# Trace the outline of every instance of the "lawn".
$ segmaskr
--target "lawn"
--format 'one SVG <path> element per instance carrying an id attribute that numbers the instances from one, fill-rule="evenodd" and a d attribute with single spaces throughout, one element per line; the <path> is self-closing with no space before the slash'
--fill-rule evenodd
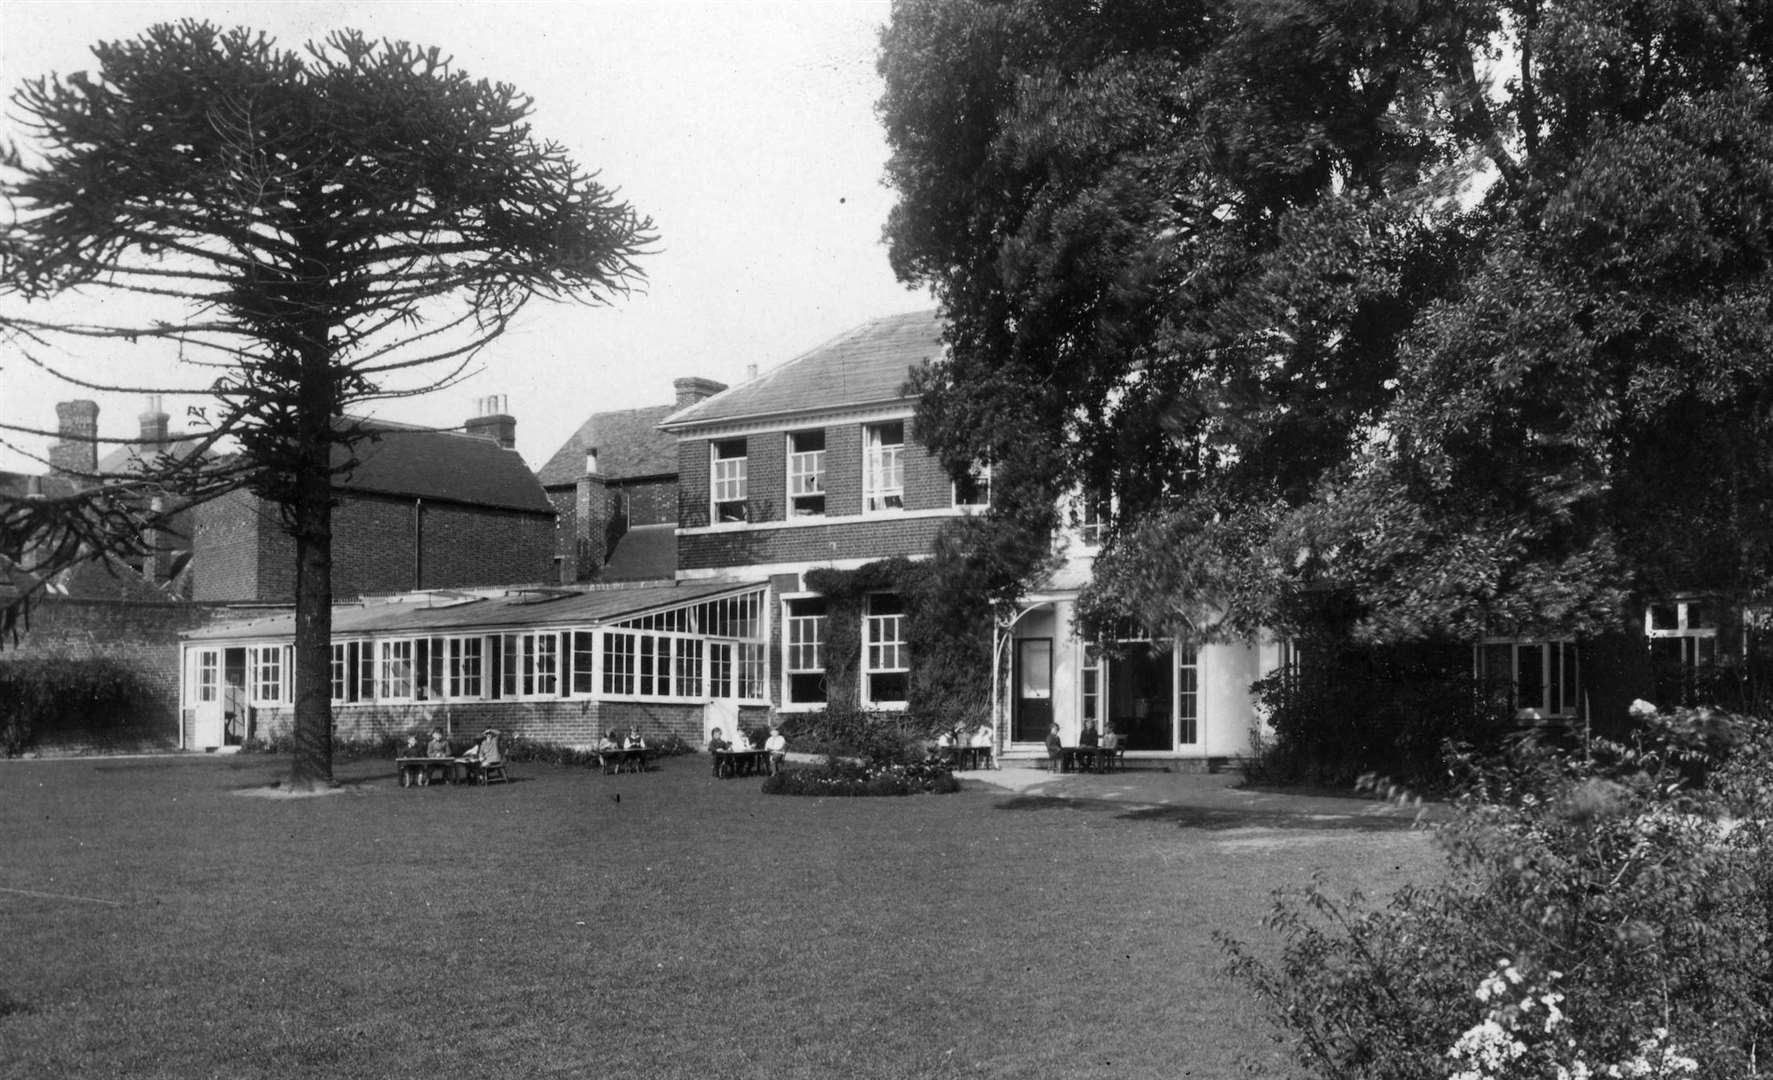
<path id="1" fill-rule="evenodd" d="M 345 794 L 298 800 L 242 796 L 288 768 L 281 757 L 228 758 L 0 762 L 0 1075 L 26 1077 L 429 1077 L 466 1066 L 487 1077 L 1281 1077 L 1287 1070 L 1241 987 L 1223 978 L 1214 930 L 1258 941 L 1270 892 L 1324 872 L 1334 885 L 1378 891 L 1431 873 L 1436 858 L 1423 833 L 1272 814 L 1259 817 L 1013 795 L 972 784 L 959 795 L 874 799 L 764 797 L 756 780 L 714 781 L 701 757 L 673 759 L 639 777 L 524 764 L 507 787 L 398 789 L 387 762 L 340 762 Z"/>

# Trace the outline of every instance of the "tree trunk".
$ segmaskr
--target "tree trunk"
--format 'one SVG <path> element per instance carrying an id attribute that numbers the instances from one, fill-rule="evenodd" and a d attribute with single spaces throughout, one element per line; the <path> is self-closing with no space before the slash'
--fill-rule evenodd
<path id="1" fill-rule="evenodd" d="M 296 622 L 294 640 L 294 739 L 291 787 L 308 790 L 332 785 L 332 720 L 330 708 L 331 564 L 329 445 L 323 440 L 317 448 L 323 462 L 316 475 L 304 476 L 298 482 L 292 520 L 297 564 L 296 583 Z M 306 461 L 312 448 L 304 447 L 302 456 Z"/>
<path id="2" fill-rule="evenodd" d="M 291 787 L 307 791 L 332 786 L 331 645 L 331 590 L 332 429 L 337 408 L 328 342 L 329 328 L 322 324 L 308 327 L 299 383 L 289 491 L 294 495 L 287 510 L 296 556 L 294 663 L 294 730 Z"/>

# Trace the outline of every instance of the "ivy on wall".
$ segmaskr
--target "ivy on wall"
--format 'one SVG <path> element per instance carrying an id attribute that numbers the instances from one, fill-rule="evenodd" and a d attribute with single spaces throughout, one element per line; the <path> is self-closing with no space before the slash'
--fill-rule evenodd
<path id="1" fill-rule="evenodd" d="M 879 560 L 853 570 L 817 569 L 805 574 L 806 585 L 827 599 L 824 648 L 828 709 L 854 710 L 858 705 L 865 605 L 869 593 L 896 593 L 905 604 L 907 640 L 912 654 L 907 725 L 931 733 L 943 730 L 970 730 L 989 719 L 992 662 L 993 605 L 1011 600 L 1053 556 L 1046 532 L 982 516 L 952 522 L 937 538 L 931 558 L 914 562 L 901 556 Z"/>

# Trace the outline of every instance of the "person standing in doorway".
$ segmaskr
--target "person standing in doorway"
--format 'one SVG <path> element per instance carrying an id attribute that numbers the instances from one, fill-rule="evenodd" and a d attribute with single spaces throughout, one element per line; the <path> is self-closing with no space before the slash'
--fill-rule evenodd
<path id="1" fill-rule="evenodd" d="M 224 743 L 231 745 L 244 745 L 250 735 L 251 721 L 250 706 L 245 688 L 237 674 L 231 672 L 226 676 L 222 695 L 224 726 Z"/>

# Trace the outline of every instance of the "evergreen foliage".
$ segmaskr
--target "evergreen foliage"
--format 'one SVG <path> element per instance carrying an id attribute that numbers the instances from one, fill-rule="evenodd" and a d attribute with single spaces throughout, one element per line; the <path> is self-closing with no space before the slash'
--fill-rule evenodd
<path id="1" fill-rule="evenodd" d="M 95 69 L 28 80 L 10 99 L 33 144 L 0 153 L 0 191 L 14 211 L 0 229 L 0 298 L 19 302 L 0 311 L 12 343 L 50 367 L 41 347 L 57 335 L 105 344 L 163 343 L 215 371 L 212 409 L 195 411 L 200 445 L 184 458 L 164 455 L 127 480 L 90 485 L 72 497 L 10 501 L 0 508 L 0 553 L 42 578 L 93 551 L 137 551 L 143 531 L 164 527 L 188 506 L 244 486 L 279 508 L 296 556 L 294 784 L 310 787 L 330 781 L 329 675 L 332 481 L 366 433 L 345 415 L 351 406 L 450 385 L 533 297 L 603 301 L 634 283 L 652 226 L 577 165 L 561 145 L 536 139 L 527 121 L 533 103 L 512 86 L 470 78 L 437 50 L 341 30 L 295 53 L 259 34 L 188 20 L 154 26 L 137 39 L 95 45 Z M 54 303 L 78 294 L 114 299 L 98 315 Z M 30 594 L 3 609 L 7 627 Z"/>

